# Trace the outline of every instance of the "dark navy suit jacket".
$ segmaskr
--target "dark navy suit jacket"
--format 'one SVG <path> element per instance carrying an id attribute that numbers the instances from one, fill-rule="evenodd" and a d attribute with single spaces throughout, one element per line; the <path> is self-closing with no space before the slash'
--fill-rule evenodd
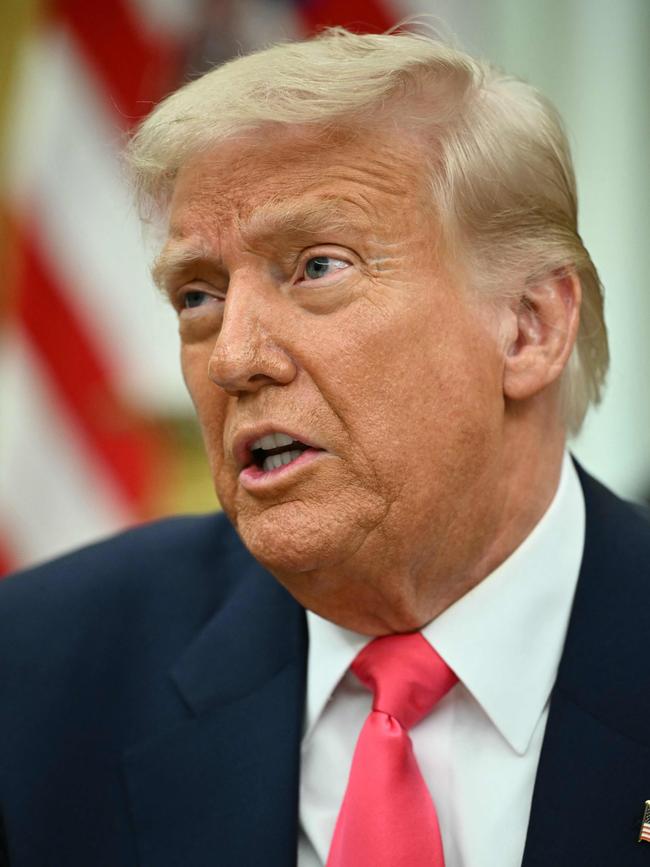
<path id="1" fill-rule="evenodd" d="M 246 552 L 223 515 L 174 519 L 141 528 L 0 583 L 0 810 L 3 825 L 0 863 L 20 867 L 288 867 L 295 864 L 300 741 L 305 683 L 306 636 L 304 611 Z M 650 844 L 636 843 L 644 804 L 650 796 L 650 526 L 637 511 L 582 474 L 587 510 L 585 553 L 567 639 L 552 700 L 535 788 L 523 866 L 531 867 L 632 867 L 650 864 Z M 544 640 L 544 622 L 530 641 Z M 484 844 L 499 847 L 498 838 Z"/>

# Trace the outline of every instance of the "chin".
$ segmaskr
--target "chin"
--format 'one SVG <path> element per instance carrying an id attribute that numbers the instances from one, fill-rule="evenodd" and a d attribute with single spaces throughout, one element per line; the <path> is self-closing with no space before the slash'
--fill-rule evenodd
<path id="1" fill-rule="evenodd" d="M 297 573 L 329 568 L 344 560 L 354 552 L 361 542 L 353 527 L 343 525 L 334 515 L 324 515 L 321 510 L 311 510 L 301 503 L 295 502 L 269 507 L 255 515 L 240 513 L 234 522 L 241 539 L 252 555 L 270 571 L 275 574 Z"/>

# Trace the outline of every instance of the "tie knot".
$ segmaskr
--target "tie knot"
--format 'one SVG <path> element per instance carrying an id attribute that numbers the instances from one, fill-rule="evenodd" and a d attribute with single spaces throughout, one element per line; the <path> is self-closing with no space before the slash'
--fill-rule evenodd
<path id="1" fill-rule="evenodd" d="M 356 676 L 374 693 L 373 710 L 383 712 L 396 718 L 407 731 L 427 715 L 457 681 L 457 677 L 439 655 L 420 633 L 405 634 L 384 636 L 373 640 L 358 654 L 351 666 Z"/>

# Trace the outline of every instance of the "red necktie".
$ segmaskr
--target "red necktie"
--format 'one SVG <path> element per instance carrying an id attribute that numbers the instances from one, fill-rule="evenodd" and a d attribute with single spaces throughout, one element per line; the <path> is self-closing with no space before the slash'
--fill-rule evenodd
<path id="1" fill-rule="evenodd" d="M 418 633 L 382 637 L 372 641 L 358 654 L 351 667 L 355 674 L 374 694 L 373 707 L 361 730 L 354 754 L 347 788 L 338 818 L 326 867 L 444 867 L 444 857 L 435 808 L 414 756 L 408 730 L 426 716 L 456 682 L 456 676 L 426 640 Z"/>

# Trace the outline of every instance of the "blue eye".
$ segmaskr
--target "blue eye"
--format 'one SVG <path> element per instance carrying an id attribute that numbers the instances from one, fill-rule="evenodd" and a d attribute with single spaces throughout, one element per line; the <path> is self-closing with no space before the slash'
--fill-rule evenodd
<path id="1" fill-rule="evenodd" d="M 206 297 L 206 293 L 197 290 L 193 290 L 184 294 L 183 299 L 183 307 L 186 309 L 198 307 L 203 303 Z"/>
<path id="2" fill-rule="evenodd" d="M 317 279 L 327 274 L 330 261 L 330 257 L 324 256 L 318 256 L 308 260 L 305 266 L 305 276 L 311 279 Z"/>
<path id="3" fill-rule="evenodd" d="M 326 276 L 334 270 L 340 270 L 348 267 L 349 263 L 331 256 L 322 255 L 310 258 L 306 263 L 304 269 L 304 274 L 305 278 L 313 280 Z"/>

